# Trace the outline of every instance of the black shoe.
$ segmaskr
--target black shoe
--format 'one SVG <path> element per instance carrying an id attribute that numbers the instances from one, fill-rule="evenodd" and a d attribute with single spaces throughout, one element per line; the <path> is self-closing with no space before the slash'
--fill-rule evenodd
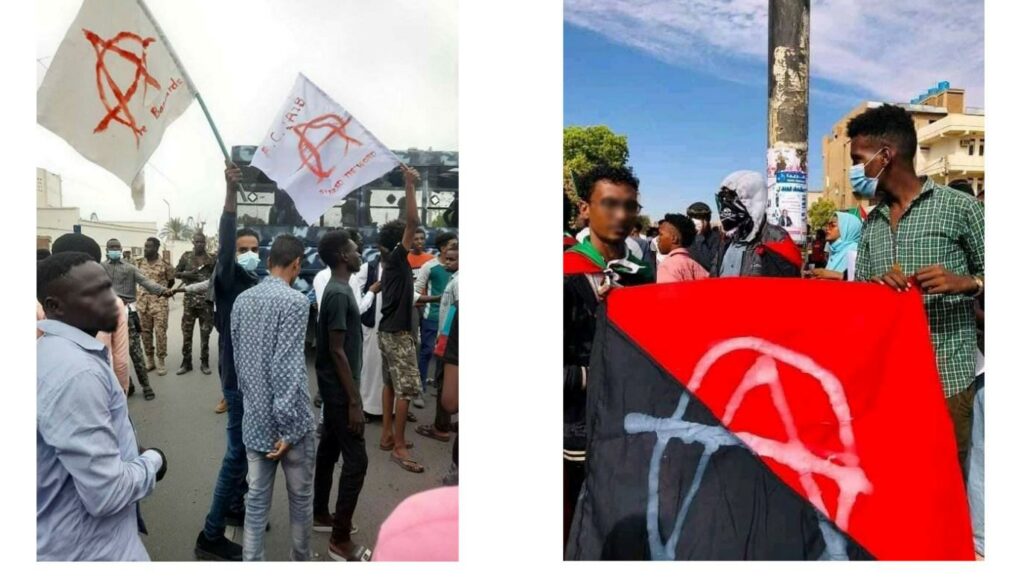
<path id="1" fill-rule="evenodd" d="M 211 540 L 206 537 L 204 532 L 200 532 L 195 545 L 194 554 L 198 560 L 223 561 L 230 561 L 241 562 L 243 559 L 243 551 L 242 546 L 229 540 L 225 537 L 221 536 L 217 539 Z"/>
<path id="2" fill-rule="evenodd" d="M 176 375 L 181 375 L 185 374 L 193 370 L 191 363 L 183 363 L 179 369 L 176 373 Z"/>
<path id="3" fill-rule="evenodd" d="M 200 367 L 201 372 L 206 375 L 210 375 L 211 374 L 211 370 L 208 364 L 209 363 L 203 362 Z"/>
<path id="4" fill-rule="evenodd" d="M 155 394 L 152 388 L 147 387 L 143 389 L 143 392 L 145 400 L 150 401 L 154 399 L 155 399 Z"/>

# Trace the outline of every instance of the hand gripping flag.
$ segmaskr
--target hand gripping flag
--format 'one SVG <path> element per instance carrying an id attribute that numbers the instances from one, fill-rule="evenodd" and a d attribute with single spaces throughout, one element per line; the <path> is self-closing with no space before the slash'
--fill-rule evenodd
<path id="1" fill-rule="evenodd" d="M 974 559 L 965 489 L 919 293 L 897 293 L 876 284 L 762 278 L 713 280 L 612 290 L 602 310 L 593 347 L 587 407 L 587 477 L 572 526 L 567 556 L 573 559 L 880 559 L 905 560 Z"/>
<path id="2" fill-rule="evenodd" d="M 195 92 L 190 88 L 187 75 L 176 63 L 156 24 L 140 2 L 121 0 L 85 0 L 54 57 L 37 93 L 37 122 L 62 138 L 86 158 L 105 168 L 131 187 L 137 210 L 144 206 L 142 168 L 159 144 L 167 127 L 188 108 Z"/>
<path id="3" fill-rule="evenodd" d="M 253 157 L 252 166 L 258 168 L 291 196 L 297 210 L 310 225 L 314 224 L 322 214 L 354 190 L 378 178 L 402 163 L 349 113 L 303 75 L 299 74 L 294 86 L 263 142 Z"/>

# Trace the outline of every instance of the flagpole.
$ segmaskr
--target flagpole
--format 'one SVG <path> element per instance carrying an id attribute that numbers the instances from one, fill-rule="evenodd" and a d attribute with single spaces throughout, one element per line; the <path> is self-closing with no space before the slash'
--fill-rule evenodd
<path id="1" fill-rule="evenodd" d="M 144 0 L 137 0 L 137 4 L 155 29 L 159 38 L 164 44 L 169 54 L 177 67 L 181 72 L 190 91 L 199 104 L 209 125 L 211 128 L 226 161 L 230 160 L 229 153 L 206 105 L 202 97 L 179 58 L 172 45 L 167 38 L 159 24 L 150 11 Z"/>

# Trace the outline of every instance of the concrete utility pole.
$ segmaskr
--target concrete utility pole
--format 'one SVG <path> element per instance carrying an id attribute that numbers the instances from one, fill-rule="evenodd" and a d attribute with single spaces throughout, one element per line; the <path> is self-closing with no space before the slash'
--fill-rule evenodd
<path id="1" fill-rule="evenodd" d="M 806 232 L 806 184 L 808 137 L 809 55 L 809 0 L 769 0 L 768 135 L 767 145 L 768 179 L 771 194 L 769 219 L 777 224 L 782 210 L 787 210 L 793 225 L 787 228 L 798 243 L 802 243 Z M 782 171 L 786 175 L 775 175 Z"/>

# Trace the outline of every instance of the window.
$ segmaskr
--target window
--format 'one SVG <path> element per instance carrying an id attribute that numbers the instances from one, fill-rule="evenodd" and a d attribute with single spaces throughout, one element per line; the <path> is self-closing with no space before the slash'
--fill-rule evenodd
<path id="1" fill-rule="evenodd" d="M 969 141 L 968 142 L 968 153 L 969 157 L 974 155 L 975 145 L 974 147 L 975 143 L 973 140 Z"/>
<path id="2" fill-rule="evenodd" d="M 982 140 L 979 140 L 979 156 L 984 156 L 984 139 L 980 139 Z"/>

